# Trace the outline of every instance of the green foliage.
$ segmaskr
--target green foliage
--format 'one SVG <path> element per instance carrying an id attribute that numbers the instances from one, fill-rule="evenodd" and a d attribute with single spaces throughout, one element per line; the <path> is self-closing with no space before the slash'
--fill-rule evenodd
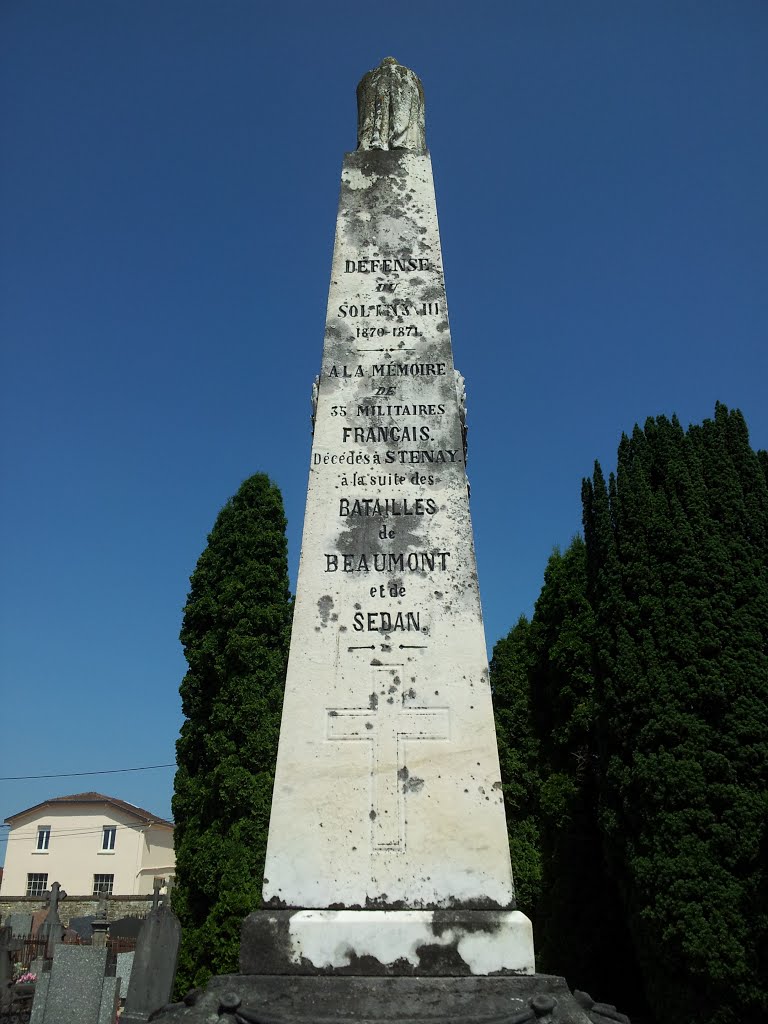
<path id="1" fill-rule="evenodd" d="M 620 928 L 621 913 L 616 888 L 606 876 L 596 813 L 597 774 L 593 735 L 594 717 L 594 679 L 592 661 L 594 617 L 586 592 L 586 548 L 581 538 L 575 538 L 564 554 L 555 549 L 547 565 L 543 588 L 530 623 L 522 617 L 507 637 L 496 644 L 490 665 L 503 784 L 518 905 L 534 920 L 538 969 L 566 975 L 610 998 L 634 967 L 625 929 Z"/>
<path id="2" fill-rule="evenodd" d="M 629 1008 L 623 992 L 637 986 L 636 970 L 615 881 L 607 874 L 596 810 L 600 771 L 594 739 L 594 681 L 593 648 L 595 616 L 587 596 L 586 547 L 582 538 L 576 537 L 565 552 L 554 551 L 547 565 L 542 592 L 536 604 L 531 631 L 530 699 L 541 749 L 540 827 L 543 870 L 542 891 L 537 922 L 537 952 L 539 969 L 562 974 L 578 985 Z"/>
<path id="3" fill-rule="evenodd" d="M 616 474 L 605 479 L 598 464 L 583 488 L 585 538 L 551 556 L 531 623 L 522 620 L 494 652 L 492 675 L 507 809 L 516 875 L 521 872 L 535 929 L 539 969 L 559 974 L 632 1012 L 643 1012 L 642 988 L 658 1024 L 756 1024 L 768 1016 L 768 453 L 752 451 L 742 415 L 717 405 L 714 419 L 684 431 L 676 418 L 651 419 L 620 442 Z"/>
<path id="4" fill-rule="evenodd" d="M 743 417 L 718 404 L 714 419 L 684 431 L 676 419 L 652 418 L 619 443 L 617 474 L 606 484 L 598 466 L 583 490 L 589 596 L 595 612 L 594 743 L 600 767 L 599 789 L 600 821 L 610 873 L 618 879 L 649 999 L 658 1020 L 711 1024 L 763 1020 L 768 1009 L 768 868 L 766 864 L 768 804 L 768 498 L 764 457 L 751 450 Z"/>
<path id="5" fill-rule="evenodd" d="M 509 832 L 510 847 L 515 883 L 517 908 L 534 918 L 541 887 L 541 862 L 538 818 L 537 813 L 539 781 L 538 774 L 538 744 L 533 727 L 528 688 L 528 673 L 531 661 L 529 639 L 530 623 L 522 616 L 507 637 L 498 641 L 494 648 L 490 669 L 504 800 Z"/>
<path id="6" fill-rule="evenodd" d="M 221 511 L 193 573 L 180 636 L 189 668 L 180 687 L 184 720 L 177 746 L 177 769 L 173 802 L 178 880 L 173 893 L 173 904 L 184 928 L 176 982 L 179 992 L 205 983 L 210 975 L 237 971 L 240 921 L 259 904 L 292 615 L 287 566 L 286 524 L 280 491 L 264 474 L 247 479 Z"/>

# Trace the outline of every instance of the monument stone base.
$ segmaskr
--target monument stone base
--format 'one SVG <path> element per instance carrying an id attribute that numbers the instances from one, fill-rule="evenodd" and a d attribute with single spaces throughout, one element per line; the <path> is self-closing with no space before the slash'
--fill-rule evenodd
<path id="1" fill-rule="evenodd" d="M 184 1003 L 174 1004 L 151 1018 L 163 1024 L 192 1024 L 215 1021 L 254 1024 L 396 1024 L 536 1024 L 615 1024 L 628 1021 L 615 1008 L 595 1003 L 583 993 L 574 996 L 562 977 L 543 975 L 483 977 L 409 977 L 224 975 L 213 978 L 204 991 L 191 992 Z"/>
<path id="2" fill-rule="evenodd" d="M 252 913 L 243 921 L 240 964 L 242 974 L 310 974 L 440 976 L 511 974 L 532 975 L 535 970 L 532 925 L 521 911 L 489 910 L 261 910 Z"/>

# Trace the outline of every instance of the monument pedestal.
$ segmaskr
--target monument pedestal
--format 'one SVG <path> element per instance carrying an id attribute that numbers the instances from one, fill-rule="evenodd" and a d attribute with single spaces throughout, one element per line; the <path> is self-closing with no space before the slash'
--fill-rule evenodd
<path id="1" fill-rule="evenodd" d="M 615 1024 L 627 1020 L 611 1008 L 591 1003 L 588 997 L 575 998 L 562 977 L 544 975 L 489 977 L 444 977 L 440 978 L 305 976 L 300 977 L 225 975 L 212 979 L 205 991 L 189 998 L 194 1002 L 168 1007 L 161 1017 L 163 1024 L 217 1021 L 245 1024 L 393 1024 L 527 1024 Z M 602 1010 L 616 1014 L 607 1017 Z"/>
<path id="2" fill-rule="evenodd" d="M 308 975 L 317 974 L 384 976 L 456 976 L 512 974 L 531 975 L 535 972 L 531 922 L 519 911 L 433 910 L 336 910 L 259 910 L 250 915 L 243 923 L 240 962 L 242 974 Z"/>

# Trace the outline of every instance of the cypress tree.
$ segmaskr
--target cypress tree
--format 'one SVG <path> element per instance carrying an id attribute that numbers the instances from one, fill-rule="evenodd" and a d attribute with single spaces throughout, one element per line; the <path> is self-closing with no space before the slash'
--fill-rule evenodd
<path id="1" fill-rule="evenodd" d="M 606 489 L 599 467 L 583 491 L 589 594 L 595 613 L 595 737 L 600 765 L 600 818 L 608 865 L 618 879 L 650 1002 L 658 1020 L 711 1024 L 762 1020 L 768 1008 L 766 822 L 768 818 L 768 493 L 763 458 L 751 450 L 743 417 L 718 404 L 714 419 L 685 432 L 675 418 L 652 418 L 620 443 L 616 477 Z"/>
<path id="2" fill-rule="evenodd" d="M 538 814 L 539 764 L 539 746 L 534 731 L 529 693 L 530 647 L 530 622 L 522 615 L 509 634 L 495 644 L 490 665 L 490 672 L 501 772 L 502 785 L 509 836 L 517 907 L 534 920 L 541 889 L 541 864 Z"/>
<path id="3" fill-rule="evenodd" d="M 286 523 L 280 491 L 263 473 L 247 479 L 220 512 L 193 574 L 180 637 L 189 668 L 180 686 L 184 719 L 177 745 L 177 769 L 173 799 L 177 869 L 173 903 L 183 926 L 177 985 L 180 992 L 205 983 L 210 975 L 237 970 L 240 922 L 259 904 L 292 615 L 287 566 Z"/>
<path id="4" fill-rule="evenodd" d="M 632 1010 L 643 1009 L 641 1001 L 627 999 L 627 991 L 637 991 L 637 971 L 615 883 L 606 873 L 596 809 L 600 773 L 594 735 L 594 675 L 593 662 L 594 614 L 587 595 L 585 542 L 577 536 L 563 553 L 555 549 L 549 560 L 530 628 L 530 699 L 540 752 L 539 823 L 541 842 L 542 878 L 537 920 L 537 959 L 541 970 L 564 974 L 573 983 Z"/>

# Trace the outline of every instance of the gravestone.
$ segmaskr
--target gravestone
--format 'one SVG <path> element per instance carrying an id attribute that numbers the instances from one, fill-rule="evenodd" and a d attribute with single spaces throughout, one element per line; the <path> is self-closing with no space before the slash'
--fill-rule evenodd
<path id="1" fill-rule="evenodd" d="M 240 1021 L 477 1022 L 588 1024 L 590 1018 L 560 977 L 535 974 L 531 924 L 515 905 L 468 498 L 464 380 L 454 369 L 430 156 L 426 150 L 423 89 L 413 72 L 387 57 L 358 86 L 358 150 L 344 157 L 321 373 L 313 389 L 313 438 L 305 519 L 263 885 L 263 906 L 243 922 L 239 974 L 214 978 L 203 992 L 167 1009 L 157 1020 L 199 1022 L 222 1018 Z"/>
<path id="2" fill-rule="evenodd" d="M 181 935 L 181 929 L 178 919 L 168 904 L 160 901 L 160 884 L 157 880 L 154 886 L 153 907 L 144 922 L 138 936 L 121 1024 L 137 1024 L 146 1022 L 152 1013 L 168 1003 L 172 993 Z"/>
<path id="3" fill-rule="evenodd" d="M 129 988 L 135 951 L 131 950 L 124 952 L 120 952 L 116 954 L 116 975 L 121 981 L 121 995 L 125 995 Z"/>
<path id="4" fill-rule="evenodd" d="M 44 908 L 34 912 L 32 916 L 31 931 L 31 936 L 36 937 L 40 934 L 40 929 L 44 923 L 49 913 L 49 908 Z"/>
<path id="5" fill-rule="evenodd" d="M 11 986 L 13 978 L 13 967 L 16 957 L 22 949 L 21 939 L 13 935 L 11 927 L 3 924 L 0 928 L 0 1011 L 5 1011 L 9 1009 L 11 1004 Z"/>
<path id="6" fill-rule="evenodd" d="M 56 944 L 60 942 L 65 930 L 59 915 L 58 908 L 58 903 L 66 898 L 67 894 L 61 887 L 59 883 L 55 881 L 44 895 L 48 905 L 47 913 L 37 932 L 38 938 L 47 938 L 46 955 L 49 958 L 53 957 Z"/>
<path id="7" fill-rule="evenodd" d="M 92 927 L 93 923 L 96 919 L 96 915 L 87 915 L 89 916 L 75 917 L 71 918 L 69 922 L 69 927 L 78 934 L 82 940 L 90 940 L 92 936 Z"/>
<path id="8" fill-rule="evenodd" d="M 32 924 L 33 916 L 30 912 L 24 913 L 15 912 L 8 915 L 4 923 L 11 929 L 11 933 L 15 936 L 28 937 L 32 932 Z"/>
<path id="9" fill-rule="evenodd" d="M 57 944 L 50 972 L 38 976 L 30 1020 L 30 1024 L 114 1024 L 119 998 L 119 978 L 106 976 L 108 950 L 84 946 Z"/>
<path id="10" fill-rule="evenodd" d="M 146 917 L 129 916 L 117 919 L 110 925 L 110 936 L 120 938 L 128 938 L 132 939 L 137 938 Z"/>

